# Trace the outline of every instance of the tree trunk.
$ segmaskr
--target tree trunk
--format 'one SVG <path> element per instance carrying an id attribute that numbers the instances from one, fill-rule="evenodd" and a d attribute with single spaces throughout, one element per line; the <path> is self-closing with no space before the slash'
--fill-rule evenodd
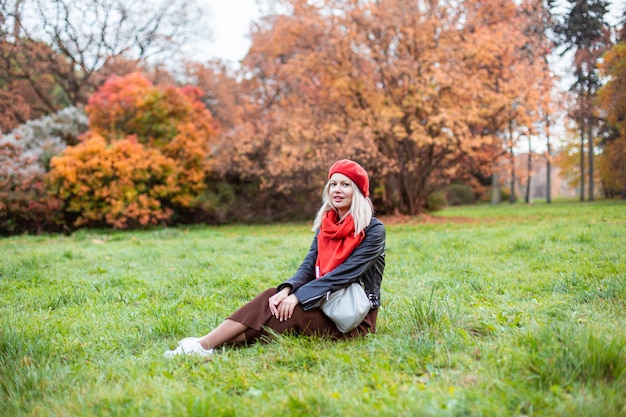
<path id="1" fill-rule="evenodd" d="M 510 149 L 511 161 L 511 165 L 510 186 L 510 190 L 509 203 L 511 204 L 515 203 L 516 199 L 515 182 L 516 178 L 514 177 L 516 176 L 515 171 L 515 164 L 514 151 L 512 145 Z"/>
<path id="2" fill-rule="evenodd" d="M 497 205 L 501 203 L 501 193 L 498 174 L 494 172 L 493 174 L 492 172 L 492 181 L 491 200 L 491 204 L 493 205 Z"/>
<path id="3" fill-rule="evenodd" d="M 580 151 L 580 201 L 584 201 L 585 178 L 584 159 L 584 149 L 585 127 L 584 118 L 580 118 L 580 130 L 581 134 Z"/>
<path id="4" fill-rule="evenodd" d="M 593 188 L 594 184 L 593 175 L 593 127 L 590 121 L 587 125 L 587 142 L 589 146 L 588 151 L 589 149 L 589 194 L 587 198 L 589 201 L 593 201 L 593 196 L 594 192 Z"/>
<path id="5" fill-rule="evenodd" d="M 529 133 L 528 138 L 528 148 L 527 171 L 527 180 L 525 196 L 525 203 L 530 205 L 531 201 L 531 185 L 532 177 L 532 158 L 531 137 Z"/>
<path id="6" fill-rule="evenodd" d="M 21 4 L 23 0 L 19 0 L 15 2 L 14 12 L 14 16 L 13 37 L 14 37 L 13 41 L 17 43 L 20 38 L 21 30 Z"/>
<path id="7" fill-rule="evenodd" d="M 511 164 L 510 185 L 510 190 L 509 203 L 511 204 L 515 203 L 516 199 L 515 186 L 515 161 L 513 145 L 513 130 L 510 121 L 509 123 L 510 155 Z"/>
<path id="8" fill-rule="evenodd" d="M 546 117 L 546 132 L 547 154 L 546 179 L 546 184 L 547 188 L 546 195 L 546 201 L 548 204 L 551 203 L 551 160 L 550 137 L 550 122 L 549 117 Z"/>

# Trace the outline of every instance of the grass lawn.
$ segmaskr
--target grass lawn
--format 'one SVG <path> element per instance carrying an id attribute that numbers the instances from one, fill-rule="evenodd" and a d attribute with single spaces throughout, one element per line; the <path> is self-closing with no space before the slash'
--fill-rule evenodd
<path id="1" fill-rule="evenodd" d="M 182 337 L 204 334 L 259 291 L 276 285 L 296 271 L 313 237 L 308 224 L 175 228 L 138 232 L 80 231 L 70 236 L 20 236 L 0 239 L 0 416 L 215 416 L 626 416 L 626 202 L 607 201 L 592 203 L 567 202 L 450 208 L 422 220 L 387 221 L 387 263 L 377 333 L 358 340 L 335 342 L 324 339 L 283 336 L 270 343 L 219 351 L 212 360 L 184 357 L 167 360 L 161 355 Z"/>

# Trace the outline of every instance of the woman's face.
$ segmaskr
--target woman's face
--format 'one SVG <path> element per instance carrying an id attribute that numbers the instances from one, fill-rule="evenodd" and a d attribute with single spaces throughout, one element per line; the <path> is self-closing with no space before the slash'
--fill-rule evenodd
<path id="1" fill-rule="evenodd" d="M 331 204 L 334 208 L 338 210 L 341 218 L 349 211 L 352 201 L 354 190 L 353 191 L 352 181 L 345 175 L 338 173 L 334 173 L 329 180 L 329 196 Z"/>

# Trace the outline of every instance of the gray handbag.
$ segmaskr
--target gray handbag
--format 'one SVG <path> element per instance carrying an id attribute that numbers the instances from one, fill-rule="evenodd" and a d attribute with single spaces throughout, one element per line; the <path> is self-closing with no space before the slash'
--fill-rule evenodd
<path id="1" fill-rule="evenodd" d="M 322 304 L 321 308 L 325 315 L 334 321 L 337 327 L 342 333 L 346 333 L 357 327 L 363 321 L 370 309 L 370 302 L 363 288 L 360 284 L 355 282 L 349 286 L 331 293 L 328 299 Z"/>

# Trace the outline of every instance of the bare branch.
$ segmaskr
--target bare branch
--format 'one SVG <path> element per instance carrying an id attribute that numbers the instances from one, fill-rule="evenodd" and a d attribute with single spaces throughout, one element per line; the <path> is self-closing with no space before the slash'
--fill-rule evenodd
<path id="1" fill-rule="evenodd" d="M 0 0 L 0 39 L 2 43 L 2 66 L 0 76 L 9 80 L 26 80 L 46 108 L 52 106 L 54 110 L 69 104 L 84 104 L 89 96 L 102 81 L 101 71 L 105 65 L 115 62 L 135 62 L 139 60 L 153 64 L 173 59 L 181 50 L 185 42 L 208 37 L 211 33 L 201 20 L 205 13 L 195 0 L 155 0 L 137 1 L 115 0 Z M 42 77 L 52 81 L 53 87 L 40 85 Z M 63 93 L 59 97 L 59 88 Z"/>

